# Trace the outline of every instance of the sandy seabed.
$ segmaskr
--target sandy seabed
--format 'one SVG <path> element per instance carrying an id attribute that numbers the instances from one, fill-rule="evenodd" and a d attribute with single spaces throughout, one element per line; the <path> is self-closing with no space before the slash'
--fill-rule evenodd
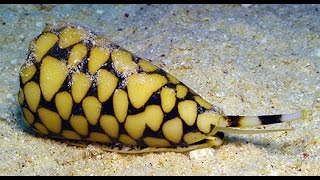
<path id="1" fill-rule="evenodd" d="M 0 175 L 320 175 L 320 82 L 320 5 L 307 5 L 4 5 L 0 6 L 0 121 Z M 309 109 L 309 116 L 303 119 L 281 124 L 267 126 L 267 129 L 282 128 L 294 128 L 296 131 L 251 135 L 227 135 L 224 145 L 218 148 L 208 148 L 195 150 L 187 153 L 177 153 L 169 152 L 134 155 L 120 154 L 105 151 L 98 147 L 91 145 L 84 147 L 71 146 L 62 142 L 34 136 L 26 132 L 17 121 L 20 112 L 17 99 L 17 93 L 19 89 L 18 72 L 25 60 L 29 42 L 41 33 L 46 23 L 56 23 L 61 21 L 70 22 L 86 26 L 139 56 L 150 59 L 156 64 L 174 75 L 197 92 L 205 99 L 223 109 L 226 114 L 239 115 L 253 115 L 290 113 L 305 109 Z"/>

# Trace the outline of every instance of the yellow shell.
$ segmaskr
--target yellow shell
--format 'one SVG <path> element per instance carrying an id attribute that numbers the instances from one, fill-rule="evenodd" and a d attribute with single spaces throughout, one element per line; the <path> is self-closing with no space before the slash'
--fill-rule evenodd
<path id="1" fill-rule="evenodd" d="M 141 148 L 140 152 L 150 152 L 149 146 L 155 151 L 171 150 L 176 151 L 183 151 L 201 147 L 218 146 L 222 144 L 223 132 L 216 133 L 219 127 L 222 132 L 224 127 L 231 126 L 246 126 L 266 124 L 263 118 L 253 117 L 224 116 L 215 112 L 213 106 L 196 94 L 190 88 L 168 73 L 154 65 L 148 60 L 138 57 L 107 40 L 79 26 L 64 25 L 55 27 L 48 26 L 35 40 L 31 42 L 28 58 L 20 70 L 20 85 L 19 100 L 26 123 L 39 133 L 56 138 L 97 142 L 116 147 L 128 146 Z M 281 122 L 281 115 L 269 117 L 268 123 Z"/>

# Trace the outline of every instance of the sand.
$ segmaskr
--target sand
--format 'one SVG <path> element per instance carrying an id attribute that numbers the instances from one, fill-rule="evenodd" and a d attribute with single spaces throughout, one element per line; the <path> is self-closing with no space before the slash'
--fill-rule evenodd
<path id="1" fill-rule="evenodd" d="M 320 175 L 320 92 L 319 74 L 320 70 L 320 5 L 307 5 L 4 5 L 0 6 L 0 83 L 0 175 Z M 69 145 L 63 142 L 38 137 L 27 132 L 20 124 L 21 114 L 17 100 L 17 93 L 19 89 L 18 72 L 25 59 L 29 42 L 41 32 L 46 23 L 55 23 L 60 21 L 71 22 L 86 26 L 139 56 L 150 59 L 157 65 L 168 71 L 197 92 L 208 101 L 222 108 L 226 114 L 239 115 L 254 115 L 292 113 L 304 109 L 309 110 L 309 116 L 303 119 L 282 124 L 267 126 L 266 129 L 292 128 L 296 131 L 251 135 L 228 135 L 222 147 L 200 149 L 185 153 L 164 152 L 135 155 L 119 154 L 105 151 L 94 145 L 79 147 Z"/>

